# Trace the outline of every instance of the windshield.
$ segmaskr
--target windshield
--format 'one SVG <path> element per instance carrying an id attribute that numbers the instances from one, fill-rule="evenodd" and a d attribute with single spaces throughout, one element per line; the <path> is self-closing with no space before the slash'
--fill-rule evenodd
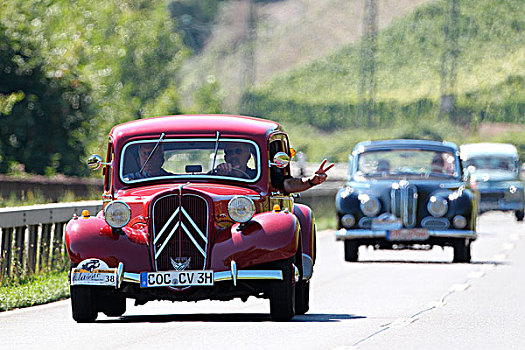
<path id="1" fill-rule="evenodd" d="M 386 150 L 366 152 L 359 154 L 357 166 L 356 177 L 376 177 L 397 179 L 400 178 L 427 178 L 431 177 L 444 178 L 455 178 L 459 176 L 458 169 L 455 156 L 451 153 L 445 152 L 409 149 L 411 150 Z"/>
<path id="2" fill-rule="evenodd" d="M 126 183 L 140 182 L 168 178 L 216 178 L 233 179 L 246 182 L 255 182 L 260 176 L 260 153 L 256 144 L 252 141 L 240 139 L 219 139 L 216 156 L 215 152 L 217 144 L 216 139 L 206 139 L 162 140 L 155 149 L 158 140 L 135 141 L 126 145 L 122 151 L 120 170 L 120 177 Z M 212 167 L 215 161 L 215 168 Z"/>
<path id="3" fill-rule="evenodd" d="M 483 171 L 483 172 L 500 171 L 504 171 L 517 172 L 516 163 L 513 157 L 507 156 L 477 156 L 469 159 L 465 161 L 465 165 L 469 170 L 472 173 Z"/>

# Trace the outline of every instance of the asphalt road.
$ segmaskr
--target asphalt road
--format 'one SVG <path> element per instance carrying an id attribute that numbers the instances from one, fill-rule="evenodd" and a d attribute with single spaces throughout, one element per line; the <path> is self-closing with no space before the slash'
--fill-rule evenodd
<path id="1" fill-rule="evenodd" d="M 95 324 L 76 324 L 71 317 L 69 300 L 36 307 L 0 313 L 0 349 L 132 349 L 155 348 L 186 349 L 478 349 L 525 349 L 525 224 L 517 223 L 511 214 L 489 213 L 481 216 L 478 227 L 479 239 L 473 244 L 472 264 L 452 264 L 452 248 L 435 248 L 429 251 L 375 251 L 361 246 L 359 263 L 343 262 L 343 247 L 341 242 L 336 242 L 332 231 L 321 231 L 318 236 L 318 258 L 312 283 L 310 312 L 285 323 L 272 322 L 269 317 L 269 304 L 267 300 L 251 298 L 245 303 L 240 301 L 184 303 L 154 302 L 135 307 L 129 300 L 127 312 L 120 318 L 108 318 L 101 314 Z"/>

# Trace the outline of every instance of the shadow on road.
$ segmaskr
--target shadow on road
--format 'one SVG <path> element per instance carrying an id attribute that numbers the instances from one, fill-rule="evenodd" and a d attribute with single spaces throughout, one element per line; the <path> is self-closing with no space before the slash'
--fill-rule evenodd
<path id="1" fill-rule="evenodd" d="M 449 261 L 435 261 L 413 260 L 362 260 L 352 263 L 363 264 L 371 263 L 388 264 L 396 263 L 399 264 L 423 264 L 427 265 L 431 264 L 444 265 L 456 265 L 461 263 L 457 263 Z M 462 263 L 460 264 L 481 265 L 498 265 L 496 266 L 505 265 L 509 265 L 509 262 L 496 261 L 492 261 L 488 260 L 486 261 L 472 261 L 469 263 Z"/>
<path id="2" fill-rule="evenodd" d="M 126 315 L 119 318 L 102 320 L 96 321 L 96 323 L 158 323 L 181 322 L 273 322 L 269 314 L 249 313 L 233 313 L 231 314 L 195 314 L 145 315 Z M 296 316 L 289 322 L 338 322 L 342 320 L 357 319 L 362 319 L 367 317 L 347 314 L 306 314 L 304 315 Z"/>

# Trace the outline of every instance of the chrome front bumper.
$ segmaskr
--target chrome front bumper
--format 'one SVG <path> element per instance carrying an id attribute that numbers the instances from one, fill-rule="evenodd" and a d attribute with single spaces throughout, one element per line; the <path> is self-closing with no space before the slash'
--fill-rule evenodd
<path id="1" fill-rule="evenodd" d="M 232 261 L 230 270 L 226 271 L 214 272 L 214 282 L 227 281 L 232 281 L 235 286 L 237 285 L 237 280 L 283 280 L 283 275 L 281 270 L 238 270 L 235 261 Z M 140 284 L 140 273 L 123 272 L 123 264 L 120 262 L 118 272 L 119 276 L 117 288 L 119 288 L 121 282 L 135 283 Z M 299 279 L 299 269 L 293 264 L 296 283 Z"/>
<path id="2" fill-rule="evenodd" d="M 359 229 L 351 230 L 341 229 L 335 232 L 335 236 L 338 241 L 350 239 L 357 239 L 382 238 L 386 239 L 387 234 L 387 230 L 375 230 Z M 442 237 L 459 238 L 463 238 L 476 239 L 477 235 L 475 231 L 467 230 L 428 230 L 429 236 L 432 237 Z"/>

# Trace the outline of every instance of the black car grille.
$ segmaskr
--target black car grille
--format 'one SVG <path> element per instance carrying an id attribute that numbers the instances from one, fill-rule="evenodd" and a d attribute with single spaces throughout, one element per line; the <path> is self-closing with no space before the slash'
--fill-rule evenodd
<path id="1" fill-rule="evenodd" d="M 402 220 L 404 227 L 411 228 L 415 226 L 417 222 L 417 204 L 418 194 L 416 186 L 401 183 L 399 184 L 394 184 L 391 191 L 391 213 Z"/>
<path id="2" fill-rule="evenodd" d="M 206 265 L 206 256 L 208 237 L 208 206 L 206 200 L 196 195 L 190 194 L 184 194 L 180 203 L 180 195 L 169 195 L 158 199 L 153 205 L 153 225 L 152 248 L 156 271 L 177 270 L 195 270 L 204 269 Z"/>
<path id="3" fill-rule="evenodd" d="M 480 192 L 480 200 L 483 201 L 488 201 L 492 202 L 493 201 L 497 201 L 504 198 L 504 193 L 502 192 L 497 192 L 489 193 L 491 192 L 486 193 Z"/>

